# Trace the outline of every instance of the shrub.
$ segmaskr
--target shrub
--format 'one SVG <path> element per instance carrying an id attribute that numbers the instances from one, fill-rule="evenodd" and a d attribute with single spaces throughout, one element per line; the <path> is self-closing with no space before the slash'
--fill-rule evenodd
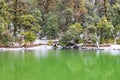
<path id="1" fill-rule="evenodd" d="M 62 37 L 59 42 L 61 42 L 59 43 L 63 46 L 69 46 L 70 43 L 79 43 L 80 35 L 82 33 L 83 29 L 81 25 L 82 24 L 76 23 L 72 25 L 71 25 L 67 31 Z"/>
<path id="2" fill-rule="evenodd" d="M 62 37 L 59 42 L 62 46 L 67 46 L 70 42 L 71 41 L 75 39 L 74 34 L 73 36 L 70 32 L 66 32 L 68 33 L 65 33 Z"/>
<path id="3" fill-rule="evenodd" d="M 25 42 L 31 42 L 35 41 L 36 37 L 36 36 L 33 32 L 29 31 L 27 31 L 26 33 L 25 31 L 24 38 Z"/>
<path id="4" fill-rule="evenodd" d="M 49 40 L 48 43 L 48 45 L 53 45 L 53 41 Z"/>
<path id="5" fill-rule="evenodd" d="M 101 42 L 104 43 L 108 43 L 106 44 L 110 43 L 114 43 L 114 39 L 105 39 Z"/>
<path id="6" fill-rule="evenodd" d="M 81 38 L 80 40 L 79 38 L 78 43 L 83 43 L 84 42 Z"/>
<path id="7" fill-rule="evenodd" d="M 115 41 L 117 42 L 115 43 L 120 44 L 120 39 Z"/>
<path id="8" fill-rule="evenodd" d="M 0 35 L 1 39 L 0 37 L 0 43 L 6 45 L 12 42 L 13 41 L 13 37 L 12 36 L 9 32 L 10 31 L 6 31 L 1 34 Z"/>

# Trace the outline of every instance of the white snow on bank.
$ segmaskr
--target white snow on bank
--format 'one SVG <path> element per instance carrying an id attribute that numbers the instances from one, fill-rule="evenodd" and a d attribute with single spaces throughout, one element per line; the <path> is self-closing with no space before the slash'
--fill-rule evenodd
<path id="1" fill-rule="evenodd" d="M 52 46 L 42 45 L 43 46 L 39 46 L 27 48 L 0 48 L 0 51 L 8 51 L 15 50 L 13 51 L 26 50 L 47 50 L 52 49 Z"/>
<path id="2" fill-rule="evenodd" d="M 38 39 L 34 41 L 33 44 L 47 44 L 48 42 L 48 40 L 38 40 Z"/>
<path id="3" fill-rule="evenodd" d="M 49 41 L 56 42 L 58 42 L 57 38 L 56 40 L 40 40 L 38 39 L 34 41 L 33 44 L 48 44 Z"/>
<path id="4" fill-rule="evenodd" d="M 112 45 L 109 47 L 100 47 L 99 49 L 103 50 L 104 52 L 109 53 L 113 55 L 116 55 L 120 54 L 120 45 Z"/>
<path id="5" fill-rule="evenodd" d="M 0 51 L 18 51 L 31 50 L 37 52 L 35 53 L 39 53 L 41 51 L 45 51 L 53 49 L 53 47 L 51 46 L 46 45 L 43 45 L 34 47 L 26 48 L 22 47 L 24 48 L 0 48 Z M 112 45 L 109 47 L 99 47 L 98 51 L 97 49 L 98 53 L 102 50 L 102 51 L 107 52 L 113 55 L 117 55 L 120 54 L 120 45 Z M 88 48 L 88 50 L 89 50 L 89 49 Z"/>
<path id="6" fill-rule="evenodd" d="M 47 50 L 52 49 L 52 46 L 49 46 L 47 45 L 49 41 L 55 42 L 59 40 L 55 39 L 57 40 L 40 40 L 38 39 L 34 41 L 33 44 L 45 44 L 43 45 L 29 48 L 23 48 L 25 47 L 21 48 L 0 48 L 0 51 L 4 51 L 15 50 L 15 51 L 22 50 L 34 50 L 38 49 L 43 50 Z M 17 44 L 18 43 L 14 44 L 17 45 Z"/>
<path id="7" fill-rule="evenodd" d="M 22 47 L 24 48 L 0 48 L 0 51 L 9 50 L 33 50 L 40 49 L 44 50 L 49 49 L 53 49 L 53 47 L 51 46 L 46 45 L 43 45 L 34 47 L 26 48 Z M 99 47 L 100 50 L 120 50 L 120 45 L 112 45 L 109 47 Z M 88 47 L 88 49 L 89 49 L 89 48 Z"/>
<path id="8" fill-rule="evenodd" d="M 46 50 L 52 49 L 52 46 L 44 45 L 40 45 L 42 46 L 30 47 L 32 48 L 27 48 L 27 50 L 37 50 L 35 49 L 40 50 L 38 49 L 42 50 L 44 50 L 48 49 Z"/>
<path id="9" fill-rule="evenodd" d="M 0 48 L 0 51 L 5 51 L 16 50 L 14 51 L 24 50 L 26 48 Z"/>
<path id="10" fill-rule="evenodd" d="M 110 48 L 111 50 L 120 49 L 120 45 L 111 45 Z"/>
<path id="11" fill-rule="evenodd" d="M 40 45 L 42 46 L 38 46 L 27 48 L 22 47 L 24 48 L 0 48 L 0 51 L 5 50 L 25 50 L 23 49 L 30 50 L 41 49 L 45 50 L 46 49 L 53 49 L 53 47 L 52 46 L 44 45 Z M 120 45 L 112 45 L 109 47 L 99 47 L 100 50 L 120 50 Z M 88 47 L 88 49 L 89 49 L 89 48 Z"/>
<path id="12" fill-rule="evenodd" d="M 99 47 L 100 50 L 120 50 L 120 45 L 112 45 L 109 47 Z"/>

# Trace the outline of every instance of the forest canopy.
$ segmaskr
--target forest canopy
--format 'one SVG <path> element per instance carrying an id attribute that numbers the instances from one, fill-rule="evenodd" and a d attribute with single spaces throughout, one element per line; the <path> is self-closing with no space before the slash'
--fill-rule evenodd
<path id="1" fill-rule="evenodd" d="M 66 46 L 68 42 L 73 41 L 76 43 L 82 42 L 82 41 L 90 39 L 97 40 L 97 37 L 101 38 L 100 39 L 100 43 L 111 42 L 114 40 L 118 40 L 119 42 L 120 36 L 120 1 L 118 0 L 0 0 L 0 44 L 7 44 L 13 42 L 21 42 L 21 38 L 28 42 L 32 42 L 37 38 L 41 39 L 45 37 L 47 39 L 59 39 L 61 44 Z M 83 35 L 82 37 L 80 36 Z"/>

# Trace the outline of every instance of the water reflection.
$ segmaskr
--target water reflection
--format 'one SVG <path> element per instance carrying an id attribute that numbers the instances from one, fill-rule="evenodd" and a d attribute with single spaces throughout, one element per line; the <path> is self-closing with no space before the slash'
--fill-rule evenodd
<path id="1" fill-rule="evenodd" d="M 120 51 L 118 50 L 105 50 L 102 52 L 106 53 L 116 56 L 116 55 L 120 55 Z"/>
<path id="2" fill-rule="evenodd" d="M 99 56 L 100 54 L 100 50 L 96 50 L 96 56 Z"/>
<path id="3" fill-rule="evenodd" d="M 33 50 L 33 52 L 36 58 L 45 57 L 48 55 L 48 51 L 50 50 Z"/>
<path id="4" fill-rule="evenodd" d="M 104 75 L 105 76 L 110 74 L 109 73 L 112 71 L 115 71 L 111 76 L 115 75 L 113 76 L 116 78 L 116 74 L 120 74 L 120 72 L 117 73 L 118 69 L 119 71 L 120 63 L 120 57 L 118 56 L 113 56 L 108 54 L 111 54 L 110 51 L 94 50 L 37 50 L 36 48 L 36 50 L 10 51 L 0 52 L 0 79 L 3 80 L 43 80 L 62 80 L 64 75 L 65 80 L 73 80 L 77 79 L 74 77 L 76 76 L 78 80 L 79 78 L 80 80 L 82 76 L 82 80 L 86 80 L 86 74 L 87 76 L 92 78 L 90 80 L 95 76 L 95 73 L 97 78 L 103 77 L 103 78 L 99 79 L 101 80 L 106 80 L 106 78 L 104 79 Z M 117 53 L 113 52 L 113 53 L 118 55 L 119 51 Z M 106 73 L 108 74 L 104 74 L 103 74 L 103 72 Z M 98 78 L 94 79 L 94 80 L 98 80 L 96 79 Z M 118 80 L 117 79 L 113 79 L 116 80 Z M 112 79 L 107 79 L 110 80 Z M 104 54 L 106 55 L 103 55 Z"/>
<path id="5" fill-rule="evenodd" d="M 47 50 L 41 49 L 34 49 L 32 50 L 17 50 L 19 51 L 15 50 L 5 51 L 0 52 L 1 53 L 3 54 L 4 53 L 14 54 L 14 59 L 16 59 L 20 57 L 23 59 L 24 59 L 26 54 L 30 54 L 34 55 L 34 57 L 39 59 L 40 57 L 44 58 L 48 56 L 49 54 L 50 56 L 52 52 L 52 56 L 53 55 L 57 57 L 59 57 L 61 53 L 65 52 L 63 53 L 70 53 L 68 52 L 72 53 L 76 53 L 76 52 L 81 54 L 81 55 L 85 53 L 85 52 L 88 53 L 95 53 L 97 57 L 98 56 L 101 54 L 110 54 L 116 56 L 116 55 L 120 55 L 120 51 L 116 50 L 49 50 L 45 49 Z"/>

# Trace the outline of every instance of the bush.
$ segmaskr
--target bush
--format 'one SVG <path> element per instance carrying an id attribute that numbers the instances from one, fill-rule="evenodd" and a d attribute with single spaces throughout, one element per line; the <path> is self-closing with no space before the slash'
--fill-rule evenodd
<path id="1" fill-rule="evenodd" d="M 120 39 L 115 41 L 117 42 L 115 43 L 120 44 Z"/>
<path id="2" fill-rule="evenodd" d="M 106 44 L 113 43 L 114 43 L 114 39 L 105 39 L 101 42 L 104 43 L 108 43 Z"/>
<path id="3" fill-rule="evenodd" d="M 53 41 L 49 40 L 48 43 L 49 46 L 53 45 Z"/>
<path id="4" fill-rule="evenodd" d="M 9 32 L 10 31 L 6 31 L 1 34 L 0 35 L 0 43 L 6 45 L 12 42 L 13 41 L 13 37 L 12 36 Z"/>
<path id="5" fill-rule="evenodd" d="M 25 31 L 24 38 L 25 42 L 31 42 L 35 41 L 36 37 L 36 36 L 33 32 L 29 31 L 27 31 L 26 33 Z"/>
<path id="6" fill-rule="evenodd" d="M 78 43 L 83 43 L 84 42 L 81 38 L 80 40 L 79 38 Z"/>
<path id="7" fill-rule="evenodd" d="M 70 43 L 76 43 L 74 44 L 79 43 L 80 35 L 81 34 L 83 30 L 82 26 L 78 23 L 74 23 L 76 24 L 71 25 L 67 31 L 62 37 L 59 42 L 61 42 L 59 43 L 63 46 L 69 46 Z"/>

